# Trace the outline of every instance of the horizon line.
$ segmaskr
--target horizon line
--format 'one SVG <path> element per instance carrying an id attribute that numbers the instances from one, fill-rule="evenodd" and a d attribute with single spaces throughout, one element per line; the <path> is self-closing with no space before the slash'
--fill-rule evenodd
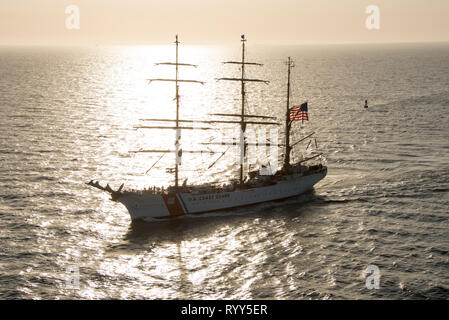
<path id="1" fill-rule="evenodd" d="M 332 45 L 383 45 L 406 44 L 449 44 L 449 40 L 420 40 L 418 41 L 390 41 L 360 42 L 356 41 L 334 42 L 315 42 L 293 43 L 289 44 L 285 43 L 252 43 L 253 46 L 287 47 L 296 46 L 309 46 Z M 69 44 L 47 43 L 0 43 L 0 47 L 122 47 L 133 46 L 137 47 L 142 46 L 167 46 L 172 44 L 168 42 L 166 43 L 149 43 L 145 44 L 139 43 L 124 43 L 120 44 L 116 43 L 75 43 Z M 202 43 L 183 44 L 186 46 L 204 46 L 202 47 L 212 46 L 216 47 L 233 45 L 230 42 L 225 44 L 219 44 L 215 43 L 211 44 L 200 44 Z"/>

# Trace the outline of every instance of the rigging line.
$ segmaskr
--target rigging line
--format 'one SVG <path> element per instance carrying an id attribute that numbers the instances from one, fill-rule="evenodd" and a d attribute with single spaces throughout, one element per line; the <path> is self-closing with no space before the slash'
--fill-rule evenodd
<path id="1" fill-rule="evenodd" d="M 205 83 L 204 81 L 192 80 L 173 79 L 166 79 L 157 78 L 153 79 L 144 79 L 150 82 L 149 83 L 149 84 L 154 81 L 162 81 L 175 82 L 192 83 L 199 83 L 203 85 Z"/>
<path id="2" fill-rule="evenodd" d="M 196 130 L 217 130 L 217 128 L 209 127 L 189 127 L 177 126 L 179 127 L 173 126 L 137 126 L 133 128 L 136 129 L 177 129 Z"/>
<path id="3" fill-rule="evenodd" d="M 312 141 L 313 140 L 310 140 L 306 148 L 306 151 L 308 149 Z"/>
<path id="4" fill-rule="evenodd" d="M 243 63 L 239 61 L 228 61 L 224 62 L 221 63 L 225 64 L 238 64 L 243 65 L 241 64 L 252 65 L 262 66 L 264 65 L 260 63 L 250 62 L 245 62 Z"/>
<path id="5" fill-rule="evenodd" d="M 241 77 L 243 78 L 216 78 L 217 81 L 222 80 L 233 81 L 250 82 L 261 82 L 267 84 L 269 84 L 269 81 L 258 79 L 249 79 L 245 78 Z"/>
<path id="6" fill-rule="evenodd" d="M 207 168 L 209 169 L 215 165 L 218 161 L 219 160 L 223 157 L 226 152 L 231 148 L 229 146 L 215 161 Z"/>
<path id="7" fill-rule="evenodd" d="M 321 154 L 318 154 L 314 156 L 304 159 L 298 162 L 298 163 L 302 163 L 321 156 L 323 155 L 323 153 L 319 153 Z"/>
<path id="8" fill-rule="evenodd" d="M 247 117 L 260 118 L 272 119 L 277 120 L 277 118 L 275 117 L 268 116 L 256 115 L 252 115 L 244 114 L 243 117 Z M 243 116 L 240 114 L 236 114 L 218 113 L 211 113 L 207 115 L 225 116 L 239 117 Z"/>
<path id="9" fill-rule="evenodd" d="M 314 134 L 316 133 L 314 132 L 312 132 L 312 133 L 306 136 L 298 141 L 297 141 L 293 144 L 290 146 L 292 147 L 296 145 L 300 142 L 301 142 L 306 139 L 313 135 Z"/>
<path id="10" fill-rule="evenodd" d="M 191 66 L 196 68 L 199 66 L 194 64 L 180 63 L 166 62 L 162 62 L 160 63 L 155 63 L 153 64 L 157 66 L 160 65 L 169 65 L 186 66 Z"/>
<path id="11" fill-rule="evenodd" d="M 235 124 L 240 124 L 241 122 L 242 121 L 232 120 L 192 120 L 188 119 L 186 120 L 178 120 L 179 122 L 192 123 L 216 123 Z M 138 119 L 142 121 L 163 122 L 174 122 L 177 120 L 173 119 L 161 119 L 154 118 L 150 119 Z M 243 121 L 248 124 L 275 125 L 280 125 L 280 123 L 273 122 L 247 121 Z"/>
<path id="12" fill-rule="evenodd" d="M 146 174 L 159 162 L 166 153 L 163 153 L 158 159 L 145 173 Z"/>

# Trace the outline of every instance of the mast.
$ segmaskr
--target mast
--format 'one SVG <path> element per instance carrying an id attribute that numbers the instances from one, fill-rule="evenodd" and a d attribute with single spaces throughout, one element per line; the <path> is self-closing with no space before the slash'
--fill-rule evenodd
<path id="1" fill-rule="evenodd" d="M 179 116 L 180 99 L 179 90 L 179 83 L 189 82 L 192 83 L 199 83 L 203 84 L 203 82 L 194 80 L 183 80 L 179 79 L 179 66 L 188 66 L 197 67 L 196 65 L 183 63 L 179 63 L 178 56 L 178 47 L 180 42 L 178 40 L 178 34 L 175 39 L 176 51 L 176 58 L 175 63 L 171 62 L 156 63 L 156 65 L 166 65 L 175 66 L 175 79 L 147 79 L 150 83 L 153 81 L 168 81 L 175 82 L 176 90 L 176 94 L 175 98 L 176 102 L 176 118 L 174 119 L 175 125 L 174 127 L 149 127 L 151 126 L 139 127 L 141 128 L 174 129 L 176 130 L 175 145 L 175 168 L 174 172 L 175 176 L 175 189 L 177 190 L 179 183 L 178 184 L 179 176 L 179 165 L 181 162 L 182 153 L 182 149 L 180 145 L 181 133 L 181 129 L 184 128 L 179 125 L 180 121 Z M 145 151 L 138 151 L 141 152 L 160 152 L 160 150 L 147 150 Z M 169 150 L 163 152 L 174 152 Z M 185 129 L 194 129 L 188 127 Z"/>
<path id="2" fill-rule="evenodd" d="M 241 143 L 240 147 L 243 151 L 241 149 L 240 162 L 240 169 L 239 180 L 241 186 L 243 183 L 243 173 L 244 161 L 246 154 L 247 146 L 245 142 L 245 137 L 246 125 L 244 117 L 245 111 L 245 82 L 241 80 L 241 93 L 242 97 L 241 114 L 240 123 L 241 121 L 240 142 Z M 245 79 L 245 44 L 246 40 L 244 36 L 242 36 L 242 60 L 241 75 L 241 79 Z"/>
<path id="3" fill-rule="evenodd" d="M 178 39 L 178 35 L 176 35 L 176 41 L 175 39 L 176 49 L 176 76 L 175 80 L 176 86 L 176 127 L 175 150 L 176 154 L 175 161 L 175 186 L 176 190 L 178 188 L 178 184 L 179 168 L 178 168 L 182 154 L 182 151 L 180 151 L 180 146 L 181 132 L 179 126 L 179 94 L 178 75 L 179 71 L 178 60 L 178 47 L 179 43 Z"/>
<path id="4" fill-rule="evenodd" d="M 290 154 L 292 147 L 291 149 L 290 142 L 290 131 L 291 127 L 290 112 L 290 81 L 291 67 L 293 66 L 293 62 L 289 56 L 288 59 L 287 64 L 288 68 L 288 72 L 287 91 L 287 102 L 286 106 L 285 127 L 285 155 L 284 159 L 283 170 L 287 173 L 290 169 Z"/>
<path id="5" fill-rule="evenodd" d="M 249 116 L 245 114 L 245 105 L 246 101 L 245 82 L 262 82 L 266 84 L 268 83 L 268 81 L 256 79 L 249 79 L 245 78 L 245 65 L 252 65 L 263 66 L 259 63 L 247 62 L 245 60 L 245 44 L 246 40 L 244 35 L 241 36 L 242 48 L 242 57 L 241 61 L 228 61 L 223 64 L 241 64 L 241 78 L 220 78 L 216 80 L 241 81 L 241 95 L 242 99 L 241 103 L 240 124 L 241 129 L 240 134 L 240 166 L 239 181 L 240 185 L 243 185 L 244 165 L 244 160 L 246 155 L 247 145 L 245 140 L 245 136 L 246 126 L 248 122 L 244 118 Z"/>

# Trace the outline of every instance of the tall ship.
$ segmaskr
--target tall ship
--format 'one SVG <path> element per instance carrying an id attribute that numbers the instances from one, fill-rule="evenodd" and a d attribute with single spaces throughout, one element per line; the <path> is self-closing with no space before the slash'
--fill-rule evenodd
<path id="1" fill-rule="evenodd" d="M 285 119 L 281 123 L 273 122 L 277 118 L 264 115 L 256 115 L 248 114 L 246 108 L 246 84 L 250 82 L 267 84 L 268 81 L 246 77 L 246 67 L 250 65 L 257 66 L 263 66 L 259 63 L 245 61 L 245 36 L 241 35 L 242 52 L 241 61 L 228 61 L 223 63 L 238 65 L 241 71 L 239 78 L 218 78 L 219 81 L 231 81 L 240 84 L 241 106 L 238 113 L 218 113 L 210 114 L 220 119 L 212 120 L 188 120 L 179 118 L 180 103 L 179 86 L 184 83 L 204 83 L 197 80 L 178 79 L 179 67 L 196 67 L 196 65 L 178 62 L 178 53 L 179 41 L 176 35 L 176 57 L 175 62 L 156 63 L 156 65 L 167 65 L 175 68 L 175 77 L 171 79 L 156 78 L 146 80 L 150 82 L 159 81 L 173 82 L 175 86 L 176 118 L 172 119 L 143 119 L 147 121 L 170 123 L 170 126 L 142 125 L 137 128 L 146 129 L 175 130 L 174 148 L 165 150 L 155 149 L 134 151 L 134 152 L 153 153 L 168 154 L 174 155 L 174 167 L 166 170 L 174 176 L 174 183 L 166 188 L 152 187 L 142 190 L 126 190 L 123 183 L 117 190 L 113 190 L 107 183 L 104 187 L 98 182 L 92 180 L 86 184 L 109 193 L 112 201 L 119 202 L 126 207 L 132 220 L 152 218 L 157 219 L 176 217 L 185 215 L 207 213 L 222 210 L 231 211 L 235 208 L 294 197 L 302 194 L 312 189 L 314 185 L 324 178 L 327 173 L 327 167 L 321 163 L 321 153 L 310 156 L 291 163 L 291 153 L 293 148 L 313 134 L 309 134 L 294 143 L 290 143 L 291 130 L 295 121 L 304 120 L 304 109 L 307 109 L 307 102 L 300 106 L 290 107 L 290 75 L 293 62 L 289 57 L 287 61 L 287 89 Z M 182 130 L 201 130 L 209 128 L 191 126 L 193 123 L 214 124 L 227 124 L 234 125 L 240 130 L 240 138 L 238 142 L 220 143 L 230 145 L 238 145 L 240 162 L 238 178 L 220 185 L 209 183 L 190 185 L 184 183 L 180 185 L 179 168 L 183 153 L 202 153 L 202 150 L 183 150 L 181 146 L 181 136 Z M 284 125 L 284 139 L 283 143 L 268 140 L 262 144 L 278 147 L 283 151 L 283 157 L 280 169 L 278 163 L 274 164 L 275 170 L 271 170 L 264 166 L 257 170 L 250 171 L 245 165 L 248 154 L 248 146 L 261 143 L 252 143 L 245 134 L 247 127 L 252 125 L 265 126 Z M 219 120 L 223 118 L 230 120 Z M 221 153 L 220 158 L 225 154 Z"/>

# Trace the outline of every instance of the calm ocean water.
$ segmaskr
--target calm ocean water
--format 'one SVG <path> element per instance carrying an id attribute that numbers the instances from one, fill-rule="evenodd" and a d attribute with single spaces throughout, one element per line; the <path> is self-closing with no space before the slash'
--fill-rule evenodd
<path id="1" fill-rule="evenodd" d="M 123 181 L 130 188 L 170 184 L 170 176 L 164 172 L 173 160 L 167 156 L 146 176 L 146 171 L 158 156 L 129 154 L 129 150 L 152 146 L 172 146 L 172 133 L 134 130 L 141 117 L 172 117 L 174 113 L 174 85 L 160 84 L 147 85 L 144 78 L 170 76 L 171 68 L 153 66 L 154 62 L 173 60 L 174 47 L 56 48 L 0 47 L 0 183 L 0 299 L 123 299 L 257 299 L 449 299 L 449 44 L 275 47 L 252 46 L 248 43 L 248 60 L 265 63 L 264 67 L 251 67 L 247 74 L 269 80 L 269 85 L 249 85 L 248 108 L 251 113 L 277 115 L 284 113 L 286 87 L 286 59 L 290 54 L 297 66 L 292 70 L 293 103 L 308 101 L 310 122 L 296 125 L 296 139 L 315 130 L 317 139 L 315 150 L 326 153 L 329 175 L 317 185 L 313 193 L 283 202 L 260 205 L 231 212 L 184 218 L 169 221 L 132 223 L 125 208 L 109 200 L 107 195 L 83 184 L 94 178 L 117 188 Z M 181 88 L 183 117 L 206 118 L 208 112 L 239 111 L 239 88 L 237 84 L 216 82 L 216 77 L 238 75 L 237 66 L 221 65 L 221 61 L 238 59 L 240 49 L 237 43 L 234 48 L 180 47 L 181 62 L 200 64 L 197 69 L 181 70 L 181 77 L 207 81 L 204 86 L 186 85 Z M 213 169 L 205 170 L 216 157 L 195 159 L 185 155 L 181 174 L 192 182 L 229 179 L 236 174 L 236 167 L 227 159 L 220 160 Z M 378 291 L 365 288 L 365 269 L 372 264 L 379 267 L 381 276 Z M 66 287 L 69 266 L 78 266 L 80 275 L 79 290 Z M 208 141 L 211 132 L 184 132 L 184 144 Z M 363 109 L 364 99 L 369 101 L 369 109 Z M 304 143 L 297 150 L 305 151 Z"/>

